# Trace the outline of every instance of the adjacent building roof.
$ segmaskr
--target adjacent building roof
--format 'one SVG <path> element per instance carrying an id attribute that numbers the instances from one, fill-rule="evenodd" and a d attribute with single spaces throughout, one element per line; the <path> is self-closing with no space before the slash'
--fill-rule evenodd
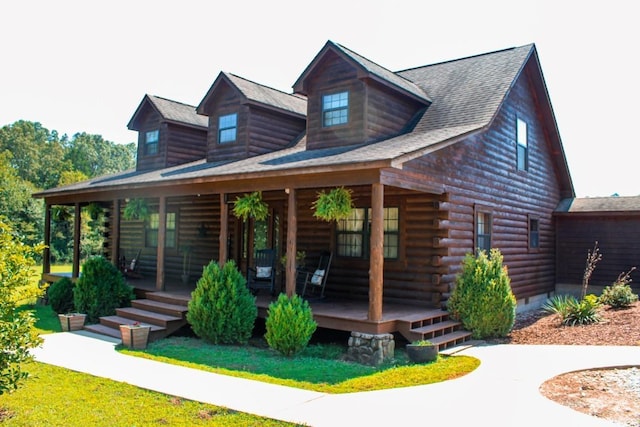
<path id="1" fill-rule="evenodd" d="M 566 199 L 561 202 L 556 210 L 557 213 L 590 213 L 633 212 L 640 213 L 640 196 L 622 197 L 613 196 L 611 197 L 598 197 Z"/>
<path id="2" fill-rule="evenodd" d="M 196 109 L 194 106 L 175 101 L 152 95 L 145 95 L 128 124 L 128 129 L 137 130 L 137 122 L 140 115 L 146 107 L 150 106 L 156 110 L 163 120 L 170 122 L 207 129 L 208 125 L 208 117 L 197 114 Z"/>

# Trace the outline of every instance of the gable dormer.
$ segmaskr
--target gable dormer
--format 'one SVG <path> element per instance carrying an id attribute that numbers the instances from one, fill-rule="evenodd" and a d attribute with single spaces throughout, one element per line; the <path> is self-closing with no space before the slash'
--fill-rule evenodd
<path id="1" fill-rule="evenodd" d="M 294 84 L 294 92 L 307 97 L 307 149 L 313 149 L 355 144 L 388 138 L 403 133 L 416 117 L 429 106 L 430 100 L 425 92 L 415 84 L 353 52 L 329 40 Z"/>
<path id="2" fill-rule="evenodd" d="M 159 169 L 186 163 L 204 158 L 206 153 L 207 118 L 197 114 L 194 106 L 189 105 L 150 95 L 145 95 L 128 124 L 128 128 L 138 132 L 138 145 L 136 170 L 141 171 Z"/>
<path id="3" fill-rule="evenodd" d="M 231 74 L 222 72 L 218 76 L 198 107 L 196 112 L 208 116 L 208 136 L 207 161 L 217 161 L 238 160 L 270 152 L 287 147 L 299 138 L 306 128 L 306 101 L 303 97 L 285 93 L 250 81 Z"/>

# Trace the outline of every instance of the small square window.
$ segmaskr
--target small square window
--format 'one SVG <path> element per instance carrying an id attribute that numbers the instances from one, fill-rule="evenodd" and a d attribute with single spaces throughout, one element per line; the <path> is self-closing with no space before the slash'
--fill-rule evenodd
<path id="1" fill-rule="evenodd" d="M 159 130 L 154 130 L 146 132 L 145 137 L 145 154 L 150 155 L 154 155 L 158 153 Z"/>
<path id="2" fill-rule="evenodd" d="M 323 126 L 328 127 L 348 123 L 349 92 L 341 92 L 336 94 L 324 95 L 322 99 Z"/>
<path id="3" fill-rule="evenodd" d="M 219 117 L 218 130 L 218 142 L 221 144 L 235 141 L 237 137 L 237 114 L 235 113 L 233 114 L 225 115 Z"/>

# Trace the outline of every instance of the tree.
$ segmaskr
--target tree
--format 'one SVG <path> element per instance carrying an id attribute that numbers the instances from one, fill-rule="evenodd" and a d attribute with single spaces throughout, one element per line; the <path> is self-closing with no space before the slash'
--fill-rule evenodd
<path id="1" fill-rule="evenodd" d="M 90 178 L 129 169 L 134 166 L 135 150 L 135 144 L 119 145 L 105 140 L 99 135 L 93 135 L 83 132 L 81 133 L 76 133 L 66 146 L 65 155 L 65 159 L 73 165 L 74 169 L 81 172 Z"/>
<path id="2" fill-rule="evenodd" d="M 20 240 L 15 238 L 10 227 L 6 224 L 4 218 L 0 218 L 0 349 L 0 395 L 17 389 L 22 381 L 28 377 L 28 373 L 23 371 L 21 365 L 32 359 L 29 350 L 41 344 L 41 340 L 35 329 L 35 319 L 31 311 L 18 311 L 19 302 L 34 298 L 42 294 L 37 286 L 30 285 L 33 273 L 30 267 L 34 265 L 34 256 L 44 248 L 40 245 L 34 246 L 24 245 Z"/>

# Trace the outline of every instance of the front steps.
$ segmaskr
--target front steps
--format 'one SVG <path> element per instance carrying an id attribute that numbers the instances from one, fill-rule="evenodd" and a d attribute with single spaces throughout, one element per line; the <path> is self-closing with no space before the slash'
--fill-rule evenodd
<path id="1" fill-rule="evenodd" d="M 459 345 L 471 339 L 471 332 L 464 330 L 460 322 L 450 319 L 449 312 L 442 310 L 436 309 L 431 310 L 419 315 L 417 314 L 410 317 L 398 320 L 398 328 L 400 333 L 410 342 L 421 340 L 428 340 L 437 345 L 440 351 L 442 350 Z"/>
<path id="2" fill-rule="evenodd" d="M 187 325 L 186 316 L 189 297 L 183 297 L 162 292 L 148 292 L 146 298 L 131 300 L 131 307 L 121 308 L 116 309 L 116 315 L 101 317 L 100 323 L 92 325 L 86 325 L 84 329 L 92 332 L 117 338 L 121 338 L 119 326 L 123 324 L 132 324 L 136 322 L 151 326 L 149 337 L 149 342 L 158 340 L 167 337 Z"/>

